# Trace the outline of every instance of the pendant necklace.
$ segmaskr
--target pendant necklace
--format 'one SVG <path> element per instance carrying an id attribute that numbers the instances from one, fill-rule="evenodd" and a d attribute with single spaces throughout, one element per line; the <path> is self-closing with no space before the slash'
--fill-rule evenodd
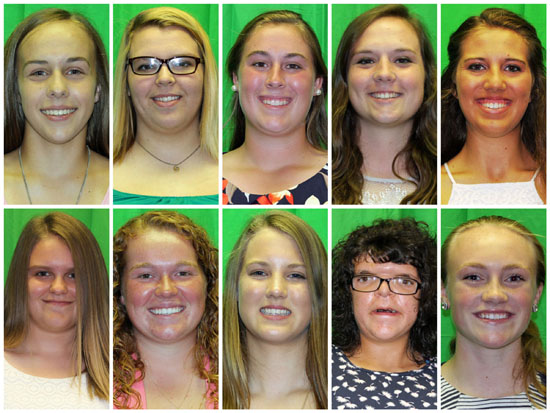
<path id="1" fill-rule="evenodd" d="M 199 145 L 190 154 L 181 161 L 176 163 L 173 163 L 162 160 L 152 153 L 146 148 L 136 139 L 136 143 L 142 148 L 150 155 L 157 160 L 164 164 L 172 166 L 174 172 L 178 172 L 180 169 L 180 165 L 182 164 L 192 156 L 198 151 L 200 147 L 200 142 Z"/>

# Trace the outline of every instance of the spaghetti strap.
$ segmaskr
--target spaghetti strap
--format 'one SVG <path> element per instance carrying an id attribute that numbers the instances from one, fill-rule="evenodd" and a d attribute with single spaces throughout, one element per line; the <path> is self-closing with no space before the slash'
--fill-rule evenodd
<path id="1" fill-rule="evenodd" d="M 533 176 L 530 181 L 531 182 L 533 182 L 536 178 L 540 170 L 540 165 L 535 172 Z"/>
<path id="2" fill-rule="evenodd" d="M 452 184 L 456 184 L 456 183 L 451 173 L 449 168 L 448 167 L 447 163 L 444 163 L 444 166 L 449 177 L 452 183 Z"/>

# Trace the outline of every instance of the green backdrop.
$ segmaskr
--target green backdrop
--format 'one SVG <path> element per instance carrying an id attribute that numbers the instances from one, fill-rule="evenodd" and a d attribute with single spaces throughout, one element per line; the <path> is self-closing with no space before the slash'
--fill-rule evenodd
<path id="1" fill-rule="evenodd" d="M 516 220 L 525 226 L 536 235 L 546 252 L 546 209 L 443 209 L 441 212 L 441 242 L 443 243 L 452 230 L 462 223 L 485 215 L 498 215 Z M 455 330 L 451 320 L 450 311 L 442 311 L 441 324 L 441 353 L 442 363 L 450 358 L 449 344 L 451 340 L 455 335 Z M 545 347 L 546 345 L 546 288 L 539 302 L 539 311 L 531 315 L 538 327 Z"/>
<path id="2" fill-rule="evenodd" d="M 246 226 L 252 217 L 267 212 L 267 209 L 246 208 L 248 209 L 223 209 L 223 263 L 224 275 L 228 258 L 235 244 Z M 327 245 L 327 223 L 328 217 L 326 209 L 284 209 L 294 214 L 308 223 L 315 231 L 319 236 L 326 249 Z"/>
<path id="3" fill-rule="evenodd" d="M 76 12 L 81 14 L 87 18 L 100 35 L 105 47 L 108 57 L 109 55 L 109 5 L 107 4 L 4 4 L 4 44 L 19 23 L 27 16 L 37 11 L 48 8 L 58 8 L 66 10 L 70 12 Z"/>
<path id="4" fill-rule="evenodd" d="M 190 218 L 195 223 L 205 229 L 213 245 L 217 248 L 218 246 L 218 209 L 216 208 L 204 209 L 195 208 L 191 209 L 173 209 L 176 211 Z M 115 209 L 113 211 L 113 237 L 119 228 L 132 218 L 154 209 L 136 209 L 132 208 L 124 209 Z"/>
<path id="5" fill-rule="evenodd" d="M 225 153 L 229 148 L 231 136 L 231 129 L 228 121 L 231 110 L 230 104 L 232 96 L 234 92 L 231 90 L 232 82 L 229 75 L 226 70 L 225 65 L 228 54 L 238 35 L 247 23 L 258 15 L 271 10 L 290 10 L 301 14 L 303 18 L 312 28 L 316 34 L 319 41 L 325 62 L 327 62 L 328 16 L 327 4 L 284 4 L 280 5 L 268 4 L 263 5 L 251 4 L 223 4 L 223 62 L 221 75 L 223 80 L 223 149 Z"/>
<path id="6" fill-rule="evenodd" d="M 351 5 L 337 4 L 332 4 L 332 63 L 334 61 L 341 38 L 345 30 L 352 20 L 361 14 L 379 5 L 377 4 L 355 4 Z M 434 54 L 437 50 L 437 4 L 407 4 L 406 6 L 424 25 L 428 32 L 429 37 L 431 41 Z"/>
<path id="7" fill-rule="evenodd" d="M 166 4 L 166 6 L 177 8 L 186 12 L 193 16 L 201 25 L 209 37 L 214 56 L 217 60 L 218 54 L 218 4 Z M 156 7 L 161 7 L 157 4 L 113 4 L 113 62 L 116 62 L 122 36 L 125 28 L 130 20 L 142 11 Z"/>
<path id="8" fill-rule="evenodd" d="M 542 43 L 543 47 L 546 47 L 546 6 L 543 4 L 469 4 L 465 5 L 457 4 L 441 4 L 441 70 L 443 71 L 448 64 L 448 57 L 447 48 L 450 35 L 469 17 L 480 14 L 484 10 L 489 7 L 497 7 L 510 10 L 521 16 L 532 24 L 536 28 L 538 36 Z"/>
<path id="9" fill-rule="evenodd" d="M 4 209 L 4 283 L 6 279 L 8 271 L 18 239 L 24 227 L 31 218 L 37 216 L 44 215 L 51 212 L 58 211 L 70 215 L 84 223 L 91 231 L 95 237 L 101 249 L 107 269 L 109 265 L 109 209 Z"/>

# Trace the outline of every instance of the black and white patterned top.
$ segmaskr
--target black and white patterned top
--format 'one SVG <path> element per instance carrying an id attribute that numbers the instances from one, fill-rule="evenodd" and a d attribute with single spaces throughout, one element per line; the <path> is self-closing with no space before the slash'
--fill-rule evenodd
<path id="1" fill-rule="evenodd" d="M 470 396 L 460 392 L 441 376 L 441 399 L 442 409 L 459 409 L 463 410 L 474 409 L 542 409 L 546 408 L 546 398 L 531 384 L 529 389 L 535 405 L 529 400 L 525 392 L 515 395 L 497 398 L 482 398 Z M 545 381 L 545 377 L 539 374 L 539 379 Z"/>
<path id="2" fill-rule="evenodd" d="M 437 409 L 437 371 L 436 358 L 427 360 L 425 366 L 417 370 L 395 373 L 372 371 L 354 365 L 338 347 L 333 346 L 332 357 L 332 409 Z"/>

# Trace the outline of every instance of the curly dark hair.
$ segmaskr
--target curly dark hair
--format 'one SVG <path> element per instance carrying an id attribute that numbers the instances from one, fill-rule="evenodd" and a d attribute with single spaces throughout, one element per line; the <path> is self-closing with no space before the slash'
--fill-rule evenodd
<path id="1" fill-rule="evenodd" d="M 410 331 L 408 345 L 409 357 L 420 365 L 427 359 L 437 355 L 437 255 L 435 238 L 430 234 L 428 224 L 409 218 L 404 218 L 399 220 L 387 219 L 378 219 L 370 226 L 360 226 L 339 242 L 333 251 L 332 303 L 332 342 L 348 355 L 353 355 L 360 345 L 360 334 L 353 311 L 351 287 L 355 264 L 360 257 L 367 256 L 376 263 L 392 262 L 398 264 L 408 264 L 416 267 L 421 283 L 419 309 L 417 318 Z"/>

